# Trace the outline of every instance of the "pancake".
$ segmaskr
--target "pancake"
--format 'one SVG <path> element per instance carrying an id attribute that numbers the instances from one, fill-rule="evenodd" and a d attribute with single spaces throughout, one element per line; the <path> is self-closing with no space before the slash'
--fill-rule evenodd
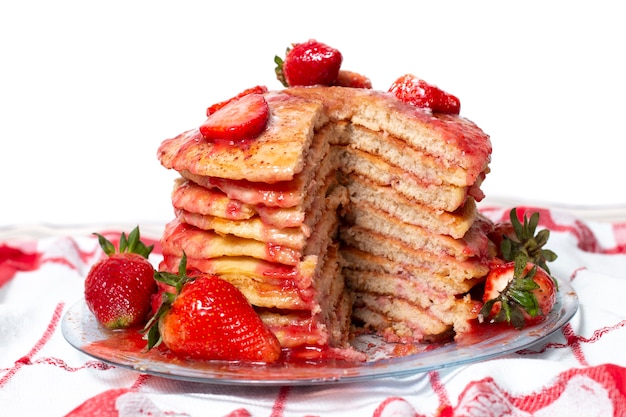
<path id="1" fill-rule="evenodd" d="M 252 218 L 256 213 L 254 205 L 247 204 L 229 198 L 219 190 L 202 187 L 190 181 L 179 178 L 175 182 L 171 197 L 173 208 L 201 215 L 208 215 L 230 220 L 242 220 Z"/>
<path id="2" fill-rule="evenodd" d="M 365 323 L 365 327 L 374 329 L 389 342 L 396 342 L 411 343 L 428 341 L 432 342 L 449 340 L 455 333 L 461 333 L 470 329 L 466 317 L 476 314 L 478 303 L 472 301 L 466 296 L 462 301 L 452 304 L 450 310 L 437 312 L 430 309 L 424 309 L 419 307 L 407 300 L 393 296 L 389 296 L 366 293 L 357 293 L 353 310 L 353 317 Z"/>
<path id="3" fill-rule="evenodd" d="M 316 87 L 297 87 L 286 90 L 287 94 L 309 99 L 316 99 L 324 103 L 328 117 L 334 120 L 347 121 L 377 132 L 384 132 L 403 141 L 409 146 L 437 159 L 443 167 L 460 167 L 465 170 L 465 185 L 473 184 L 490 161 L 491 145 L 487 135 L 471 121 L 455 115 L 432 113 L 403 102 L 391 94 L 374 90 L 351 88 L 314 86 Z"/>
<path id="4" fill-rule="evenodd" d="M 476 318 L 476 306 L 468 294 L 487 274 L 493 250 L 485 234 L 484 219 L 477 215 L 476 202 L 482 198 L 480 187 L 489 169 L 491 146 L 488 136 L 471 122 L 459 116 L 435 114 L 402 102 L 389 93 L 354 88 L 317 86 L 264 93 L 271 113 L 267 127 L 257 138 L 231 144 L 205 140 L 196 128 L 161 143 L 157 156 L 164 167 L 175 170 L 182 176 L 175 181 L 172 197 L 175 217 L 166 227 L 161 242 L 164 257 L 158 269 L 176 272 L 183 253 L 187 256 L 187 269 L 220 276 L 240 289 L 285 349 L 307 349 L 311 347 L 330 349 L 346 357 L 356 357 L 349 341 L 355 332 L 372 331 L 391 342 L 415 343 L 446 338 L 467 330 L 467 322 Z"/>
<path id="5" fill-rule="evenodd" d="M 351 270 L 358 274 L 369 275 L 388 276 L 402 278 L 407 278 L 418 282 L 424 288 L 431 288 L 433 292 L 444 296 L 451 295 L 465 294 L 471 290 L 477 283 L 481 282 L 480 270 L 477 277 L 461 277 L 457 275 L 444 274 L 421 266 L 406 263 L 404 264 L 399 263 L 380 255 L 376 255 L 369 252 L 362 251 L 353 247 L 344 246 L 341 251 L 344 262 L 344 271 Z"/>
<path id="6" fill-rule="evenodd" d="M 383 235 L 400 241 L 412 248 L 451 256 L 460 261 L 464 261 L 474 257 L 481 257 L 486 254 L 489 248 L 489 241 L 480 231 L 479 225 L 472 225 L 468 231 L 461 238 L 455 239 L 448 235 L 433 232 L 424 227 L 406 222 L 381 209 L 375 207 L 367 203 L 360 204 L 350 204 L 348 219 L 352 221 L 352 225 L 369 229 Z"/>
<path id="7" fill-rule="evenodd" d="M 463 187 L 473 184 L 468 181 L 466 171 L 459 166 L 443 166 L 435 156 L 427 154 L 410 146 L 405 142 L 384 131 L 376 132 L 358 125 L 346 124 L 350 130 L 350 147 L 359 151 L 369 154 L 378 161 L 398 168 L 420 179 L 424 184 L 440 185 L 445 184 Z M 417 165 L 415 161 L 421 161 Z"/>
<path id="8" fill-rule="evenodd" d="M 357 175 L 378 186 L 391 188 L 390 192 L 415 202 L 431 210 L 438 211 L 453 212 L 463 205 L 467 199 L 470 188 L 447 184 L 435 184 L 422 181 L 417 177 L 385 162 L 368 153 L 353 149 L 347 149 L 341 154 L 342 160 L 342 171 L 348 176 Z"/>
<path id="9" fill-rule="evenodd" d="M 159 148 L 158 157 L 164 167 L 179 171 L 184 170 L 196 175 L 227 179 L 269 183 L 291 180 L 303 169 L 313 136 L 314 129 L 325 122 L 322 103 L 316 100 L 298 99 L 282 93 L 269 93 L 266 97 L 272 116 L 264 134 L 243 146 L 230 146 L 226 144 L 205 141 L 198 129 L 190 130 L 172 139 L 164 141 Z"/>
<path id="10" fill-rule="evenodd" d="M 396 192 L 393 187 L 380 185 L 358 176 L 352 176 L 347 186 L 350 194 L 350 199 L 356 205 L 369 204 L 377 208 L 382 209 L 392 214 L 404 222 L 426 228 L 434 233 L 448 235 L 454 238 L 460 238 L 465 235 L 475 220 L 477 215 L 475 202 L 471 198 L 466 200 L 464 205 L 452 212 L 438 210 Z"/>

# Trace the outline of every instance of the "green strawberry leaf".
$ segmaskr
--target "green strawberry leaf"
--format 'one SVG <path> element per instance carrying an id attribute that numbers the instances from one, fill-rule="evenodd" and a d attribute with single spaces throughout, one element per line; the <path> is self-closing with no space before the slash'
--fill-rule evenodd
<path id="1" fill-rule="evenodd" d="M 116 253 L 116 249 L 114 245 L 108 240 L 103 236 L 97 233 L 93 234 L 98 237 L 99 244 L 100 246 L 107 255 L 110 256 Z"/>
<path id="2" fill-rule="evenodd" d="M 274 63 L 276 64 L 275 71 L 276 77 L 281 84 L 285 87 L 289 87 L 285 77 L 283 69 L 284 62 L 282 58 L 277 55 L 274 58 Z"/>
<path id="3" fill-rule="evenodd" d="M 132 253 L 137 254 L 147 259 L 152 251 L 154 246 L 154 245 L 147 246 L 141 241 L 140 236 L 139 226 L 136 226 L 127 237 L 124 232 L 120 233 L 119 250 L 116 250 L 115 246 L 110 241 L 100 234 L 94 232 L 93 234 L 98 237 L 99 244 L 105 253 L 110 256 L 116 253 Z"/>
<path id="4" fill-rule="evenodd" d="M 146 351 L 158 346 L 162 341 L 159 329 L 159 321 L 171 308 L 172 304 L 186 283 L 194 280 L 194 277 L 188 277 L 186 268 L 187 258 L 184 251 L 180 262 L 177 274 L 164 271 L 155 271 L 154 277 L 156 281 L 166 284 L 175 288 L 175 294 L 168 291 L 163 293 L 161 304 L 155 314 L 150 319 L 142 330 L 144 334 L 144 340 L 148 340 Z"/>
<path id="5" fill-rule="evenodd" d="M 557 255 L 551 250 L 543 248 L 548 242 L 551 232 L 547 229 L 543 229 L 536 233 L 537 228 L 539 224 L 540 216 L 538 212 L 533 212 L 529 219 L 525 214 L 521 221 L 517 214 L 517 209 L 513 208 L 510 212 L 510 220 L 515 233 L 515 237 L 504 236 L 500 246 L 500 250 L 505 261 L 514 261 L 521 252 L 533 263 L 550 273 L 547 262 L 551 262 L 557 259 Z"/>

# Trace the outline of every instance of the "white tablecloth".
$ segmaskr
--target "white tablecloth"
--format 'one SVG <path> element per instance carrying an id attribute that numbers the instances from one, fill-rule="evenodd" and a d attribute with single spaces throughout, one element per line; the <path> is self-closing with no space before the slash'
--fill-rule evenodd
<path id="1" fill-rule="evenodd" d="M 552 230 L 549 246 L 560 256 L 550 267 L 555 275 L 571 283 L 578 295 L 580 306 L 572 320 L 546 340 L 515 353 L 482 362 L 393 378 L 372 379 L 365 382 L 289 387 L 231 386 L 166 379 L 108 365 L 85 355 L 68 344 L 61 333 L 60 324 L 67 309 L 82 297 L 83 281 L 90 266 L 102 253 L 90 232 L 97 231 L 115 237 L 123 229 L 107 227 L 41 229 L 37 227 L 0 230 L 0 416 L 5 417 L 50 416 L 267 416 L 276 417 L 299 416 L 532 416 L 626 416 L 626 222 L 584 221 L 566 212 L 541 209 L 542 226 Z M 507 217 L 508 208 L 482 208 L 483 212 L 494 219 Z M 158 227 L 154 227 L 153 239 L 158 239 Z M 143 237 L 151 236 L 141 224 Z M 158 245 L 154 257 L 159 257 Z"/>

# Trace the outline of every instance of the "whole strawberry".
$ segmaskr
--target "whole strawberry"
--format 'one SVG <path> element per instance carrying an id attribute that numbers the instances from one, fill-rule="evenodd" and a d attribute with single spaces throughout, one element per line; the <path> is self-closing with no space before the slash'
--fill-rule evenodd
<path id="1" fill-rule="evenodd" d="M 529 219 L 526 213 L 523 213 L 523 217 L 520 221 L 517 208 L 512 208 L 509 214 L 510 220 L 494 224 L 494 230 L 489 234 L 489 238 L 495 243 L 498 251 L 498 256 L 507 261 L 514 261 L 518 254 L 521 253 L 528 257 L 529 261 L 536 264 L 550 274 L 550 270 L 546 262 L 551 262 L 557 259 L 557 254 L 551 250 L 545 248 L 551 233 L 548 229 L 543 229 L 535 233 L 539 224 L 540 216 L 538 212 L 533 212 Z"/>
<path id="2" fill-rule="evenodd" d="M 284 60 L 276 55 L 274 60 L 277 66 L 275 70 L 278 79 L 285 87 L 300 86 L 323 85 L 328 86 L 333 85 L 338 76 L 343 59 L 342 55 L 338 50 L 318 41 L 312 39 L 306 42 L 297 44 L 293 44 L 292 48 L 288 48 Z"/>
<path id="3" fill-rule="evenodd" d="M 98 238 L 99 243 L 107 256 L 93 265 L 88 273 L 85 282 L 84 294 L 87 305 L 98 321 L 104 326 L 110 329 L 120 329 L 144 325 L 151 310 L 151 298 L 158 288 L 154 279 L 154 268 L 147 259 L 153 248 L 152 244 L 148 248 L 140 239 L 139 227 L 135 227 L 128 236 L 122 233 L 120 239 L 119 248 L 116 252 L 115 246 L 102 235 L 94 233 Z"/>
<path id="4" fill-rule="evenodd" d="M 159 271 L 155 275 L 156 279 L 172 287 L 176 293 L 164 292 L 163 301 L 157 313 L 146 326 L 149 349 L 162 343 L 171 351 L 181 356 L 204 360 L 248 361 L 269 363 L 277 361 L 281 354 L 281 347 L 275 335 L 266 327 L 245 297 L 235 286 L 217 276 L 204 274 L 193 277 L 186 276 L 186 259 L 184 255 L 177 274 Z"/>
<path id="5" fill-rule="evenodd" d="M 392 85 L 388 91 L 392 93 L 399 99 L 417 107 L 430 109 L 433 113 L 460 114 L 460 100 L 456 97 L 425 81 L 411 74 L 407 74 L 398 78 Z"/>

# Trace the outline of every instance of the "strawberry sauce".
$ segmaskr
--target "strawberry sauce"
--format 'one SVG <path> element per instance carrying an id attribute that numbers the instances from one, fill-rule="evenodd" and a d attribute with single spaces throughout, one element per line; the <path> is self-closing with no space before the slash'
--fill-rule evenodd
<path id="1" fill-rule="evenodd" d="M 253 362 L 223 361 L 205 361 L 186 358 L 170 352 L 163 344 L 146 352 L 147 341 L 143 339 L 143 334 L 137 329 L 128 329 L 126 330 L 106 331 L 107 338 L 90 343 L 82 347 L 82 350 L 96 357 L 116 363 L 122 358 L 126 362 L 130 358 L 136 358 L 135 369 L 142 370 L 142 362 L 154 362 L 165 366 L 174 365 L 192 369 L 199 372 L 205 371 L 228 370 L 236 371 L 238 376 L 245 375 L 246 370 L 250 371 L 249 379 L 256 379 L 254 372 L 260 367 L 282 369 L 286 367 L 297 369 L 301 368 L 320 369 L 339 365 L 342 368 L 360 366 L 361 360 L 345 358 L 341 352 L 328 347 L 318 346 L 311 346 L 296 348 L 283 348 L 281 357 L 277 362 L 270 364 L 265 364 Z"/>

